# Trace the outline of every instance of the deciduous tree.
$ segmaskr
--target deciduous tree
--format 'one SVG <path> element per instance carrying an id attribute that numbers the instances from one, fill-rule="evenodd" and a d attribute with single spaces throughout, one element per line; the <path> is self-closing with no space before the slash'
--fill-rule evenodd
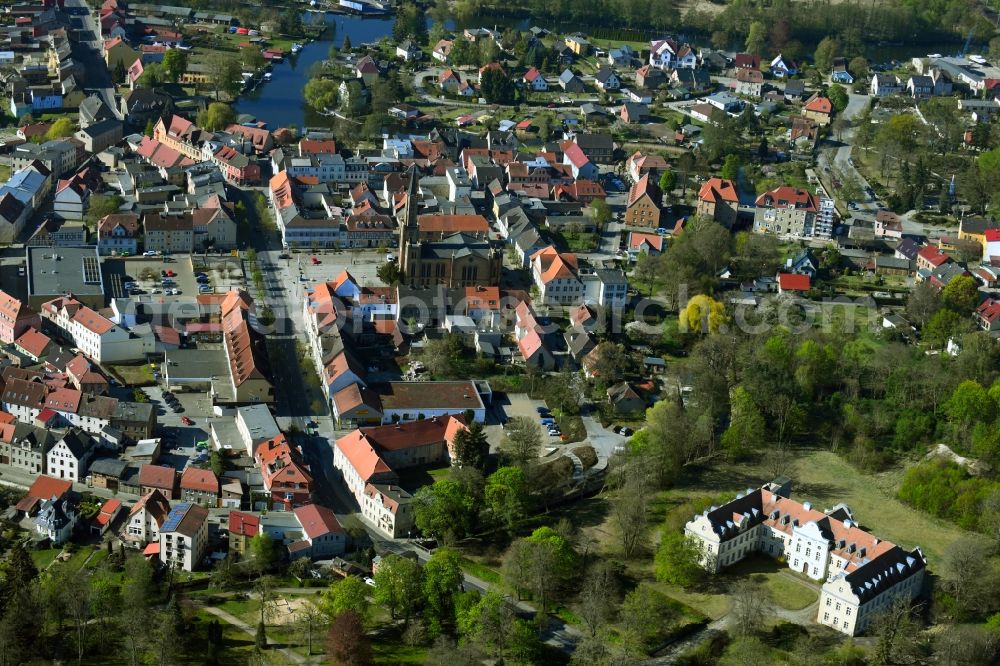
<path id="1" fill-rule="evenodd" d="M 323 592 L 320 602 L 320 607 L 329 617 L 334 618 L 349 614 L 356 618 L 363 624 L 367 623 L 370 610 L 370 603 L 368 599 L 369 588 L 362 580 L 355 576 L 348 576 L 342 580 L 333 584 Z"/>
<path id="2" fill-rule="evenodd" d="M 517 520 L 525 516 L 529 503 L 529 495 L 526 477 L 523 469 L 515 466 L 509 466 L 500 468 L 487 478 L 484 493 L 485 504 L 497 522 L 504 526 L 508 531 L 512 531 Z"/>
<path id="3" fill-rule="evenodd" d="M 523 468 L 527 468 L 537 462 L 541 446 L 541 432 L 538 424 L 530 418 L 524 417 L 515 417 L 510 419 L 506 425 L 504 438 L 501 448 L 502 452 L 513 464 Z"/>
<path id="4" fill-rule="evenodd" d="M 336 616 L 333 620 L 326 639 L 326 648 L 327 654 L 333 666 L 369 666 L 372 662 L 370 643 L 366 635 L 363 619 L 354 612 L 347 611 Z"/>
<path id="5" fill-rule="evenodd" d="M 689 588 L 704 578 L 705 571 L 700 562 L 701 551 L 697 543 L 687 537 L 679 531 L 669 530 L 663 534 L 654 559 L 654 572 L 657 580 Z"/>
<path id="6" fill-rule="evenodd" d="M 395 620 L 399 615 L 408 624 L 420 600 L 423 580 L 420 564 L 409 558 L 391 554 L 383 557 L 374 576 L 375 585 L 374 592 L 375 601 L 389 609 L 391 618 Z"/>

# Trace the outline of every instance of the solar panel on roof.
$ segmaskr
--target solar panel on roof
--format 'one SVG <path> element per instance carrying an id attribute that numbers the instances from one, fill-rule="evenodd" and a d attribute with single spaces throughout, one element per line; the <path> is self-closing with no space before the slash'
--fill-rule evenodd
<path id="1" fill-rule="evenodd" d="M 101 280 L 100 266 L 97 257 L 86 256 L 82 258 L 82 263 L 84 278 L 84 282 L 87 284 L 100 284 Z"/>
<path id="2" fill-rule="evenodd" d="M 176 530 L 186 514 L 187 510 L 192 506 L 188 503 L 182 503 L 175 506 L 171 511 L 160 530 L 162 532 L 171 532 Z"/>

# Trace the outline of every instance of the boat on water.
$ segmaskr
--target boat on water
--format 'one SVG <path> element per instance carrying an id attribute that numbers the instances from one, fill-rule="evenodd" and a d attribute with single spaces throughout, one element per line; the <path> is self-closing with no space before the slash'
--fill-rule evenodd
<path id="1" fill-rule="evenodd" d="M 303 45 L 299 43 L 294 43 L 291 48 L 291 53 L 293 54 L 297 54 L 303 49 Z"/>
<path id="2" fill-rule="evenodd" d="M 266 81 L 270 81 L 272 76 L 272 72 L 268 72 L 264 73 L 263 78 Z"/>

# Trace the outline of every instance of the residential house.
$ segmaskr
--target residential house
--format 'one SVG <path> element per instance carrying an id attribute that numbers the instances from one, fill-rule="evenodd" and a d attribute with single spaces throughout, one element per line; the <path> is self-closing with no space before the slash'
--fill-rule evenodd
<path id="1" fill-rule="evenodd" d="M 103 536 L 113 525 L 118 518 L 123 508 L 122 502 L 114 498 L 105 500 L 101 505 L 99 512 L 91 521 L 90 526 L 92 535 Z"/>
<path id="2" fill-rule="evenodd" d="M 907 80 L 906 87 L 907 92 L 915 99 L 928 99 L 934 95 L 934 81 L 930 76 L 924 75 L 913 75 Z"/>
<path id="3" fill-rule="evenodd" d="M 329 559 L 343 554 L 346 550 L 347 538 L 346 533 L 339 523 L 333 511 L 326 507 L 316 504 L 311 504 L 295 508 L 293 512 L 296 519 L 301 527 L 304 538 L 288 545 L 289 554 L 292 559 L 300 557 L 308 557 L 312 559 Z"/>
<path id="4" fill-rule="evenodd" d="M 597 340 L 592 333 L 583 329 L 570 327 L 564 334 L 567 349 L 570 355 L 577 364 L 582 363 L 582 359 L 594 349 L 597 345 Z"/>
<path id="5" fill-rule="evenodd" d="M 43 538 L 48 538 L 54 546 L 60 546 L 70 539 L 78 518 L 78 514 L 74 506 L 67 499 L 51 498 L 43 501 L 39 510 L 33 521 L 36 534 Z"/>
<path id="6" fill-rule="evenodd" d="M 904 87 L 898 77 L 890 73 L 878 72 L 872 78 L 870 86 L 870 94 L 874 97 L 885 97 L 903 92 Z"/>
<path id="7" fill-rule="evenodd" d="M 47 356 L 50 352 L 58 349 L 51 339 L 36 329 L 32 328 L 25 331 L 14 343 L 15 349 L 29 358 L 33 363 L 37 363 Z"/>
<path id="8" fill-rule="evenodd" d="M 16 422 L 12 415 L 4 413 L 4 422 L 0 426 L 0 465 L 7 465 L 35 477 L 45 472 L 48 452 L 54 444 L 56 437 L 47 429 L 27 423 Z"/>
<path id="9" fill-rule="evenodd" d="M 560 75 L 558 79 L 559 85 L 564 92 L 573 93 L 584 93 L 586 88 L 583 80 L 569 69 L 565 69 Z"/>
<path id="10" fill-rule="evenodd" d="M 131 508 L 128 518 L 120 534 L 125 543 L 137 548 L 142 548 L 151 543 L 159 543 L 159 531 L 166 521 L 171 509 L 168 496 L 158 490 L 154 490 L 144 493 L 137 503 Z"/>
<path id="11" fill-rule="evenodd" d="M 575 143 L 569 142 L 564 142 L 563 147 L 563 163 L 570 166 L 572 175 L 576 179 L 584 179 L 594 181 L 598 180 L 600 175 L 599 167 L 588 157 L 580 146 Z"/>
<path id="12" fill-rule="evenodd" d="M 810 502 L 798 502 L 790 499 L 791 481 L 783 479 L 740 493 L 731 501 L 698 514 L 685 525 L 685 535 L 697 542 L 703 567 L 714 573 L 731 566 L 756 551 L 786 562 L 790 568 L 822 583 L 816 621 L 852 637 L 864 632 L 886 607 L 898 599 L 909 600 L 922 594 L 926 561 L 919 548 L 907 551 L 862 529 L 848 506 L 841 504 L 821 512 L 813 508 Z"/>
<path id="13" fill-rule="evenodd" d="M 441 39 L 434 47 L 432 51 L 432 57 L 442 63 L 447 63 L 454 45 L 453 40 Z"/>
<path id="14" fill-rule="evenodd" d="M 827 125 L 831 122 L 833 113 L 833 106 L 829 99 L 816 93 L 807 100 L 802 112 L 803 116 L 812 120 L 821 125 Z"/>
<path id="15" fill-rule="evenodd" d="M 757 69 L 737 69 L 736 76 L 735 90 L 736 94 L 758 99 L 762 97 L 764 80 L 763 73 Z"/>
<path id="16" fill-rule="evenodd" d="M 642 123 L 648 120 L 650 115 L 648 107 L 644 104 L 640 104 L 632 102 L 627 102 L 622 105 L 619 116 L 622 121 L 627 124 Z"/>
<path id="17" fill-rule="evenodd" d="M 619 90 L 621 87 L 621 80 L 614 71 L 607 67 L 601 67 L 595 75 L 595 84 L 598 89 L 605 92 Z"/>
<path id="18" fill-rule="evenodd" d="M 208 547 L 208 509 L 196 504 L 188 503 L 180 503 L 173 506 L 159 532 L 159 543 L 158 554 L 161 562 L 171 568 L 191 572 L 199 567 Z"/>
<path id="19" fill-rule="evenodd" d="M 181 253 L 190 253 L 194 246 L 194 231 L 192 215 L 188 212 L 180 214 L 146 213 L 143 218 L 143 244 L 146 250 L 155 251 L 162 254 Z"/>
<path id="20" fill-rule="evenodd" d="M 396 57 L 408 62 L 422 59 L 422 52 L 419 46 L 414 43 L 411 40 L 407 39 L 396 45 Z"/>
<path id="21" fill-rule="evenodd" d="M 219 499 L 220 489 L 219 480 L 211 470 L 189 466 L 183 472 L 180 479 L 180 492 L 182 501 L 198 504 L 206 507 L 215 508 L 219 506 Z"/>
<path id="22" fill-rule="evenodd" d="M 567 47 L 577 56 L 586 56 L 590 54 L 592 47 L 590 43 L 586 38 L 579 34 L 567 36 L 564 41 Z"/>
<path id="23" fill-rule="evenodd" d="M 84 213 L 88 205 L 91 190 L 87 179 L 77 174 L 68 179 L 60 180 L 57 186 L 53 204 L 53 214 L 61 219 L 72 220 L 83 220 Z"/>
<path id="24" fill-rule="evenodd" d="M 270 496 L 270 507 L 275 510 L 289 510 L 312 502 L 313 480 L 298 448 L 289 442 L 282 433 L 257 445 L 254 458 L 261 474 L 265 490 Z"/>
<path id="25" fill-rule="evenodd" d="M 627 251 L 630 261 L 636 261 L 639 254 L 645 253 L 652 257 L 660 256 L 663 252 L 665 248 L 665 237 L 660 234 L 656 234 L 636 232 L 630 232 L 628 238 L 627 247 Z"/>
<path id="26" fill-rule="evenodd" d="M 261 516 L 234 510 L 229 512 L 226 525 L 229 536 L 229 554 L 237 559 L 243 559 L 250 548 L 251 540 L 261 533 Z"/>
<path id="27" fill-rule="evenodd" d="M 536 67 L 531 67 L 524 75 L 522 78 L 523 83 L 529 87 L 532 91 L 539 92 L 547 92 L 549 89 L 549 85 L 543 74 Z"/>
<path id="28" fill-rule="evenodd" d="M 583 301 L 584 288 L 579 276 L 579 266 L 577 256 L 571 253 L 561 253 L 553 246 L 549 246 L 531 255 L 531 268 L 533 280 L 539 291 L 539 302 L 549 304 L 574 305 Z"/>
<path id="29" fill-rule="evenodd" d="M 636 70 L 636 85 L 641 88 L 648 90 L 654 90 L 666 84 L 667 78 L 663 70 L 650 65 L 646 65 Z"/>
<path id="30" fill-rule="evenodd" d="M 630 190 L 626 205 L 625 222 L 626 226 L 635 226 L 653 228 L 660 228 L 662 194 L 657 183 L 648 173 L 635 183 Z"/>
<path id="31" fill-rule="evenodd" d="M 810 237 L 815 234 L 815 223 L 818 206 L 816 196 L 807 190 L 787 186 L 783 186 L 760 195 L 756 200 L 756 208 L 754 220 L 754 232 L 759 233 L 772 233 L 783 236 Z"/>
<path id="32" fill-rule="evenodd" d="M 391 490 L 398 482 L 397 471 L 418 465 L 432 465 L 452 458 L 455 435 L 466 428 L 464 422 L 456 416 L 445 416 L 407 423 L 400 423 L 356 430 L 338 439 L 335 444 L 333 464 L 345 484 L 362 508 L 362 516 L 381 531 L 391 536 L 407 530 L 412 524 L 412 515 L 409 511 L 408 497 Z M 405 515 L 400 514 L 405 504 Z"/>
<path id="33" fill-rule="evenodd" d="M 786 78 L 794 75 L 798 73 L 797 65 L 792 61 L 779 53 L 770 63 L 769 68 L 772 75 L 777 78 Z"/>
<path id="34" fill-rule="evenodd" d="M 811 284 L 810 276 L 807 274 L 783 273 L 779 273 L 776 279 L 779 294 L 803 294 L 809 291 Z"/>
<path id="35" fill-rule="evenodd" d="M 74 134 L 74 138 L 82 142 L 84 150 L 88 153 L 92 154 L 100 152 L 122 140 L 123 134 L 123 123 L 116 118 L 109 118 L 84 127 Z"/>
<path id="36" fill-rule="evenodd" d="M 174 499 L 175 495 L 175 490 L 177 482 L 175 470 L 171 467 L 167 467 L 149 464 L 142 464 L 139 469 L 139 474 L 138 478 L 140 493 L 144 495 L 153 491 L 159 491 L 166 499 Z"/>
<path id="37" fill-rule="evenodd" d="M 131 466 L 128 461 L 109 457 L 95 459 L 89 465 L 89 475 L 93 487 L 117 492 L 122 489 L 122 483 L 126 476 L 137 472 L 137 468 Z"/>
<path id="38" fill-rule="evenodd" d="M 1000 301 L 993 298 L 985 298 L 978 306 L 973 314 L 975 320 L 978 326 L 985 331 L 991 333 L 1000 333 Z"/>
<path id="39" fill-rule="evenodd" d="M 642 176 L 649 174 L 656 178 L 661 173 L 668 169 L 668 165 L 665 159 L 659 155 L 645 155 L 640 151 L 636 151 L 626 162 L 626 170 L 633 183 L 641 179 Z"/>
<path id="40" fill-rule="evenodd" d="M 833 70 L 831 76 L 831 82 L 847 85 L 852 85 L 854 82 L 854 77 L 848 70 L 846 57 L 835 57 L 833 63 Z"/>
<path id="41" fill-rule="evenodd" d="M 932 271 L 951 261 L 950 256 L 943 252 L 933 245 L 927 245 L 920 249 L 916 257 L 916 262 L 917 268 Z"/>
<path id="42" fill-rule="evenodd" d="M 702 217 L 710 218 L 728 228 L 732 228 L 738 216 L 739 198 L 735 184 L 730 180 L 712 177 L 702 184 L 698 194 L 698 200 L 696 206 L 696 213 Z"/>
<path id="43" fill-rule="evenodd" d="M 646 406 L 646 401 L 635 387 L 630 382 L 622 382 L 607 388 L 606 392 L 610 403 L 616 412 L 622 414 L 630 414 L 639 413 L 645 410 Z"/>
<path id="44" fill-rule="evenodd" d="M 93 456 L 95 447 L 94 442 L 89 435 L 76 427 L 67 431 L 64 435 L 48 452 L 46 456 L 46 473 L 51 477 L 70 480 L 77 483 L 81 482 L 86 478 L 89 463 Z"/>
<path id="45" fill-rule="evenodd" d="M 29 329 L 41 329 L 41 317 L 18 299 L 4 291 L 0 291 L 0 343 L 10 344 L 20 337 Z"/>
<path id="46" fill-rule="evenodd" d="M 451 68 L 447 68 L 440 73 L 438 77 L 438 84 L 440 89 L 449 93 L 456 93 L 459 89 L 462 82 L 459 74 Z"/>
<path id="47" fill-rule="evenodd" d="M 985 235 L 986 229 L 1000 229 L 1000 222 L 991 217 L 967 215 L 960 219 L 959 233 L 958 238 L 961 240 L 972 241 L 977 243 L 981 249 L 986 245 Z"/>
<path id="48" fill-rule="evenodd" d="M 97 242 L 98 252 L 102 255 L 134 255 L 138 254 L 139 228 L 139 216 L 131 212 L 122 214 L 112 214 L 104 217 L 98 223 L 98 238 Z"/>
<path id="49" fill-rule="evenodd" d="M 67 296 L 42 303 L 41 313 L 47 327 L 54 328 L 64 337 L 75 345 L 83 354 L 96 363 L 112 363 L 142 359 L 146 354 L 143 340 L 72 297 Z M 84 269 L 89 270 L 85 262 Z M 100 270 L 95 265 L 94 270 Z"/>

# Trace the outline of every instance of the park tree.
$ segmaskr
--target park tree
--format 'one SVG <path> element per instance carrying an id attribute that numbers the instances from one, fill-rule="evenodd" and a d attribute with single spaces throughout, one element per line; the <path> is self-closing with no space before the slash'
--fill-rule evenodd
<path id="1" fill-rule="evenodd" d="M 210 82 L 214 90 L 216 100 L 220 99 L 218 94 L 223 93 L 230 99 L 237 97 L 243 88 L 242 67 L 237 58 L 218 55 L 211 61 Z"/>
<path id="2" fill-rule="evenodd" d="M 649 518 L 648 503 L 652 488 L 652 475 L 643 458 L 631 458 L 615 470 L 609 479 L 609 486 L 615 490 L 611 503 L 611 516 L 620 540 L 623 556 L 627 559 L 632 558 L 643 543 Z"/>
<path id="3" fill-rule="evenodd" d="M 424 566 L 423 595 L 425 606 L 423 617 L 427 624 L 429 633 L 435 636 L 455 626 L 455 597 L 461 592 L 464 578 L 461 567 L 461 557 L 456 551 L 446 548 L 438 548 L 431 556 Z"/>
<path id="4" fill-rule="evenodd" d="M 679 326 L 681 331 L 694 333 L 709 334 L 718 333 L 728 321 L 724 304 L 704 294 L 700 294 L 691 298 L 679 314 Z"/>
<path id="5" fill-rule="evenodd" d="M 606 341 L 597 345 L 593 357 L 594 361 L 592 367 L 594 374 L 609 386 L 621 382 L 629 368 L 630 362 L 623 344 Z"/>
<path id="6" fill-rule="evenodd" d="M 759 408 L 748 391 L 739 385 L 733 390 L 731 398 L 731 414 L 730 425 L 722 435 L 721 444 L 731 456 L 738 458 L 762 449 L 765 442 L 765 431 L 766 425 L 764 417 Z"/>
<path id="7" fill-rule="evenodd" d="M 96 228 L 97 222 L 106 216 L 111 214 L 118 213 L 122 205 L 124 205 L 124 199 L 119 195 L 114 194 L 112 195 L 94 194 L 90 196 L 87 207 L 86 221 L 91 228 Z"/>
<path id="8" fill-rule="evenodd" d="M 484 427 L 480 422 L 473 420 L 471 424 L 466 428 L 461 429 L 455 434 L 454 441 L 455 459 L 453 463 L 463 466 L 470 466 L 481 471 L 485 469 L 489 453 L 489 444 Z"/>
<path id="9" fill-rule="evenodd" d="M 927 280 L 916 285 L 909 293 L 906 308 L 906 314 L 915 325 L 922 327 L 926 325 L 941 306 L 941 302 L 934 286 Z"/>
<path id="10" fill-rule="evenodd" d="M 678 611 L 672 607 L 665 596 L 646 583 L 641 583 L 626 594 L 620 612 L 620 622 L 627 634 L 640 644 L 649 647 L 656 642 L 659 637 L 663 627 L 668 626 L 677 618 Z"/>
<path id="11" fill-rule="evenodd" d="M 430 373 L 436 377 L 445 378 L 452 376 L 454 369 L 454 360 L 462 354 L 462 344 L 460 338 L 456 335 L 448 333 L 441 338 L 429 340 L 425 345 L 420 357 Z"/>
<path id="12" fill-rule="evenodd" d="M 468 608 L 459 613 L 457 620 L 460 634 L 475 642 L 485 651 L 500 662 L 504 660 L 512 634 L 512 626 L 517 619 L 515 609 L 500 591 L 491 588 Z"/>
<path id="13" fill-rule="evenodd" d="M 541 612 L 546 613 L 550 603 L 562 594 L 574 574 L 577 562 L 577 555 L 567 538 L 548 527 L 537 528 L 529 537 L 516 540 L 511 544 L 504 562 L 504 576 L 506 583 L 520 595 L 522 590 L 530 591 L 534 599 L 541 604 Z"/>
<path id="14" fill-rule="evenodd" d="M 675 173 L 669 169 L 665 169 L 660 175 L 659 182 L 659 187 L 662 192 L 666 194 L 672 191 L 677 186 L 677 178 Z"/>
<path id="15" fill-rule="evenodd" d="M 513 464 L 522 468 L 526 468 L 536 463 L 540 452 L 542 440 L 541 433 L 539 426 L 535 421 L 527 417 L 512 417 L 506 425 L 504 437 L 501 447 L 502 454 Z"/>
<path id="16" fill-rule="evenodd" d="M 63 117 L 54 122 L 45 133 L 45 140 L 53 140 L 67 137 L 72 135 L 75 129 L 74 123 L 69 118 Z"/>
<path id="17" fill-rule="evenodd" d="M 760 21 L 752 21 L 749 26 L 745 44 L 745 49 L 747 53 L 758 55 L 762 55 L 766 47 L 767 29 L 765 24 Z"/>
<path id="18" fill-rule="evenodd" d="M 670 530 L 664 532 L 654 558 L 654 573 L 658 581 L 664 582 L 688 588 L 702 580 L 705 574 L 705 569 L 700 565 L 701 551 L 697 543 L 679 531 Z"/>
<path id="19" fill-rule="evenodd" d="M 249 560 L 252 566 L 259 572 L 267 572 L 274 568 L 280 558 L 279 545 L 267 532 L 261 532 L 250 539 L 249 550 Z"/>
<path id="20" fill-rule="evenodd" d="M 502 69 L 494 67 L 490 67 L 483 72 L 480 79 L 480 87 L 481 93 L 488 103 L 493 104 L 509 104 L 513 103 L 516 91 L 513 82 Z"/>
<path id="21" fill-rule="evenodd" d="M 739 172 L 741 165 L 739 157 L 735 154 L 728 154 L 725 158 L 720 174 L 721 178 L 735 182 L 739 177 Z"/>
<path id="22" fill-rule="evenodd" d="M 632 282 L 639 284 L 644 284 L 646 287 L 650 296 L 652 296 L 658 275 L 661 270 L 659 263 L 659 257 L 654 256 L 644 251 L 637 254 L 635 264 L 632 271 Z"/>
<path id="23" fill-rule="evenodd" d="M 347 576 L 343 580 L 336 582 L 323 591 L 319 606 L 328 617 L 336 618 L 345 614 L 350 614 L 356 617 L 363 625 L 367 624 L 370 611 L 370 603 L 368 599 L 368 586 L 359 578 L 355 576 Z"/>
<path id="24" fill-rule="evenodd" d="M 847 107 L 849 103 L 849 97 L 845 88 L 839 84 L 832 84 L 827 91 L 827 96 L 831 103 L 833 110 L 837 113 L 842 113 Z"/>
<path id="25" fill-rule="evenodd" d="M 932 345 L 939 347 L 944 347 L 948 340 L 956 337 L 971 329 L 970 323 L 951 309 L 944 308 L 937 311 L 929 320 L 923 330 L 923 339 Z"/>
<path id="26" fill-rule="evenodd" d="M 320 77 L 314 77 L 307 82 L 303 90 L 304 99 L 308 105 L 319 111 L 324 111 L 336 107 L 337 103 L 339 86 L 337 82 L 332 80 Z"/>
<path id="27" fill-rule="evenodd" d="M 972 380 L 967 380 L 962 382 L 955 388 L 950 397 L 943 407 L 950 421 L 957 426 L 962 434 L 967 433 L 975 423 L 992 422 L 997 412 L 997 405 L 986 389 L 977 382 Z"/>
<path id="28" fill-rule="evenodd" d="M 369 666 L 372 662 L 371 646 L 366 634 L 364 620 L 356 613 L 347 611 L 334 617 L 326 639 L 326 650 L 332 666 Z"/>
<path id="29" fill-rule="evenodd" d="M 397 262 L 384 262 L 376 271 L 377 277 L 389 286 L 396 286 L 400 283 L 402 276 Z"/>
<path id="30" fill-rule="evenodd" d="M 968 275 L 959 275 L 950 281 L 941 292 L 941 301 L 944 306 L 951 309 L 960 315 L 969 316 L 979 303 L 979 296 L 978 287 L 975 279 Z"/>
<path id="31" fill-rule="evenodd" d="M 834 58 L 838 56 L 841 51 L 841 46 L 838 40 L 830 35 L 822 39 L 817 46 L 814 55 L 814 62 L 817 69 L 824 73 L 829 73 L 832 69 Z"/>
<path id="32" fill-rule="evenodd" d="M 422 533 L 448 542 L 465 537 L 472 529 L 477 511 L 478 499 L 470 494 L 467 488 L 454 479 L 446 479 L 419 489 L 413 499 L 414 523 Z"/>
<path id="33" fill-rule="evenodd" d="M 766 590 L 756 582 L 748 579 L 742 579 L 735 584 L 733 592 L 733 605 L 732 609 L 735 630 L 741 636 L 751 636 L 755 634 L 761 629 L 770 609 L 770 601 Z"/>
<path id="34" fill-rule="evenodd" d="M 215 131 L 223 129 L 235 123 L 237 118 L 235 110 L 230 105 L 216 102 L 212 102 L 205 110 L 198 113 L 196 120 L 196 124 L 200 127 L 209 131 Z"/>
<path id="35" fill-rule="evenodd" d="M 606 201 L 602 198 L 595 198 L 588 207 L 592 215 L 595 227 L 603 230 L 612 218 L 612 211 Z"/>
<path id="36" fill-rule="evenodd" d="M 970 536 L 957 539 L 947 546 L 941 563 L 939 572 L 946 590 L 955 601 L 956 609 L 961 616 L 956 619 L 973 620 L 979 618 L 981 614 L 995 611 L 1000 605 L 1000 599 L 995 595 L 1000 578 L 991 561 L 992 550 L 990 545 L 979 538 Z"/>
<path id="37" fill-rule="evenodd" d="M 500 468 L 486 479 L 484 494 L 485 506 L 491 513 L 495 521 L 505 527 L 508 531 L 512 531 L 517 521 L 525 516 L 529 507 L 529 494 L 527 481 L 523 468 L 514 466 Z"/>
<path id="38" fill-rule="evenodd" d="M 600 560 L 596 562 L 589 567 L 584 577 L 574 605 L 574 609 L 585 625 L 590 637 L 596 636 L 613 618 L 618 596 L 618 584 L 614 569 L 607 561 Z"/>
<path id="39" fill-rule="evenodd" d="M 382 559 L 374 576 L 375 586 L 373 594 L 376 602 L 388 608 L 392 619 L 402 618 L 407 625 L 417 609 L 422 593 L 423 574 L 420 565 L 411 558 L 390 554 Z"/>
<path id="40" fill-rule="evenodd" d="M 866 78 L 869 74 L 869 65 L 867 59 L 862 56 L 853 57 L 848 64 L 848 71 L 853 75 L 855 79 L 861 79 Z"/>
<path id="41" fill-rule="evenodd" d="M 152 62 L 143 66 L 143 73 L 138 77 L 137 84 L 141 87 L 149 87 L 154 88 L 159 86 L 167 81 L 167 76 L 161 63 Z"/>
<path id="42" fill-rule="evenodd" d="M 170 83 L 177 83 L 183 74 L 186 73 L 188 66 L 188 55 L 187 51 L 177 48 L 173 48 L 166 51 L 162 61 L 162 66 L 167 79 Z"/>

